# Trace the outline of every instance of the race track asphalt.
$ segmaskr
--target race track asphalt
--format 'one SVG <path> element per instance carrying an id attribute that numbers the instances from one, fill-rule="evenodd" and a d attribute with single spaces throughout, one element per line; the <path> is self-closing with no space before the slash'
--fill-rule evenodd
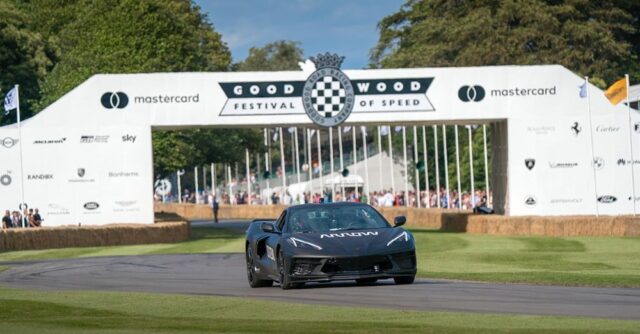
<path id="1" fill-rule="evenodd" d="M 225 296 L 266 299 L 288 302 L 366 307 L 378 307 L 400 310 L 459 311 L 470 312 L 576 316 L 640 320 L 640 289 L 592 288 L 498 284 L 428 279 L 419 279 L 412 285 L 394 285 L 392 280 L 384 280 L 370 286 L 356 286 L 354 282 L 310 284 L 301 289 L 284 291 L 277 286 L 253 289 L 248 286 L 245 273 L 244 254 L 188 254 L 105 257 L 57 260 L 0 263 L 12 267 L 0 273 L 0 285 L 18 288 L 56 290 L 89 290 L 132 291 Z"/>

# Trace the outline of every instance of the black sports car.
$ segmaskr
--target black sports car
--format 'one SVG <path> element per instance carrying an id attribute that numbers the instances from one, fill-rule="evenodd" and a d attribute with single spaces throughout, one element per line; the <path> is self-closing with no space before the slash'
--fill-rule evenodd
<path id="1" fill-rule="evenodd" d="M 254 220 L 246 232 L 246 262 L 248 280 L 251 287 L 271 286 L 274 281 L 279 282 L 282 289 L 296 288 L 307 282 L 324 282 L 336 280 L 355 280 L 360 284 L 373 284 L 379 279 L 393 278 L 396 284 L 412 284 L 415 278 L 416 270 L 415 243 L 411 233 L 400 227 L 407 221 L 404 216 L 395 217 L 393 228 L 378 211 L 366 204 L 342 202 L 326 204 L 308 204 L 293 206 L 285 209 L 277 220 Z"/>

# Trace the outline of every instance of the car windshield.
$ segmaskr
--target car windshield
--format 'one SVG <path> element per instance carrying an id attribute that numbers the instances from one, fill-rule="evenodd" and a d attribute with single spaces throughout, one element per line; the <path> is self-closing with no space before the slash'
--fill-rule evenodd
<path id="1" fill-rule="evenodd" d="M 330 231 L 349 230 L 388 228 L 390 226 L 379 213 L 369 206 L 363 205 L 317 205 L 315 206 L 305 207 L 292 210 L 288 221 L 288 232 L 293 233 L 326 232 Z"/>

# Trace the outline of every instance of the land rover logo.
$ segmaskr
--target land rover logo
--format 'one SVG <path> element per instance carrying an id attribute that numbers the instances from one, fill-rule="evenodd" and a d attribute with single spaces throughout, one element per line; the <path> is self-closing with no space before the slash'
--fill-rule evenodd
<path id="1" fill-rule="evenodd" d="M 88 202 L 84 204 L 84 208 L 87 210 L 95 210 L 99 208 L 99 204 L 96 202 Z"/>
<path id="2" fill-rule="evenodd" d="M 302 94 L 303 106 L 306 113 L 313 122 L 324 127 L 331 127 L 339 125 L 345 121 L 352 112 L 354 105 L 354 90 L 350 79 L 339 69 L 345 57 L 327 53 L 315 57 L 311 57 L 311 61 L 316 64 L 316 70 L 307 79 L 304 85 Z"/>
<path id="3" fill-rule="evenodd" d="M 534 168 L 535 164 L 535 159 L 525 159 L 525 165 L 527 169 L 532 170 Z"/>
<path id="4" fill-rule="evenodd" d="M 608 203 L 612 203 L 617 201 L 617 199 L 615 196 L 609 195 L 604 195 L 597 198 L 598 202 L 608 204 Z"/>

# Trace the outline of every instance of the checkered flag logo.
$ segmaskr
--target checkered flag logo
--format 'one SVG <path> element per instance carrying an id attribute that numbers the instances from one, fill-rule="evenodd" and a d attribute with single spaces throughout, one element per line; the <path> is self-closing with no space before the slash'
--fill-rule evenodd
<path id="1" fill-rule="evenodd" d="M 346 91 L 339 81 L 335 78 L 331 76 L 326 76 L 316 82 L 311 92 L 311 101 L 313 106 L 316 111 L 322 114 L 326 117 L 333 117 L 335 113 L 340 112 L 344 106 L 346 95 Z"/>

